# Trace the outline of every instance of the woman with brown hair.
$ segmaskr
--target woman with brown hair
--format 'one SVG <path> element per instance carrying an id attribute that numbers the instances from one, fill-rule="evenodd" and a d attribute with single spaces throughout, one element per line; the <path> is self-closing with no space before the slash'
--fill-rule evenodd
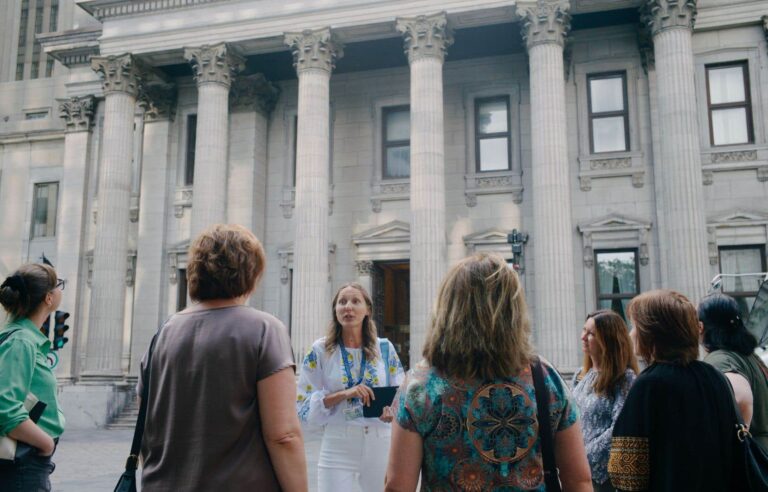
<path id="1" fill-rule="evenodd" d="M 530 340 L 531 332 L 523 289 L 516 274 L 499 255 L 477 254 L 461 261 L 448 272 L 441 285 L 423 352 L 424 358 L 409 374 L 400 388 L 395 407 L 396 423 L 393 428 L 386 487 L 387 491 L 415 491 L 421 474 L 421 490 L 528 490 L 545 491 L 542 443 L 553 441 L 553 452 L 564 491 L 591 491 L 590 475 L 576 408 L 564 382 L 551 365 L 535 356 Z M 540 380 L 548 395 L 538 402 L 534 383 Z M 538 418 L 539 405 L 550 408 L 547 417 Z M 549 427 L 551 434 L 543 434 L 544 427 Z"/>
<path id="2" fill-rule="evenodd" d="M 630 390 L 623 409 L 614 427 L 608 471 L 613 485 L 619 490 L 671 492 L 683 491 L 716 492 L 737 490 L 732 488 L 732 453 L 734 449 L 735 425 L 732 397 L 723 377 L 710 365 L 698 360 L 699 327 L 696 309 L 684 295 L 670 290 L 654 290 L 635 297 L 629 305 L 628 314 L 634 327 L 633 334 L 637 354 L 650 364 L 639 376 Z"/>
<path id="3" fill-rule="evenodd" d="M 573 396 L 581 412 L 583 434 L 595 492 L 609 492 L 615 490 L 610 483 L 607 470 L 613 427 L 622 409 L 631 386 L 639 372 L 627 326 L 621 316 L 610 310 L 600 310 L 587 315 L 581 337 L 584 356 L 584 365 L 574 377 Z"/>
<path id="4" fill-rule="evenodd" d="M 378 338 L 376 325 L 372 319 L 372 301 L 367 291 L 358 283 L 348 283 L 339 288 L 331 303 L 331 319 L 326 336 L 315 341 L 304 359 L 301 369 L 296 408 L 302 421 L 309 424 L 325 426 L 318 463 L 318 488 L 320 492 L 350 491 L 375 492 L 383 488 L 391 431 L 392 414 L 388 406 L 378 418 L 363 416 L 363 405 L 369 405 L 374 398 L 373 387 L 398 386 L 403 378 L 403 369 L 393 344 L 387 340 Z"/>
<path id="5" fill-rule="evenodd" d="M 295 389 L 295 365 L 287 330 L 278 319 L 245 305 L 264 270 L 265 256 L 261 243 L 251 232 L 239 225 L 214 225 L 201 233 L 191 244 L 187 269 L 189 295 L 195 303 L 167 320 L 156 338 L 149 369 L 149 380 L 145 381 L 146 355 L 140 372 L 139 395 L 145 384 L 149 385 L 147 415 L 142 444 L 142 488 L 145 492 L 230 490 L 289 491 L 305 492 L 307 488 L 306 460 L 300 424 L 293 408 Z"/>

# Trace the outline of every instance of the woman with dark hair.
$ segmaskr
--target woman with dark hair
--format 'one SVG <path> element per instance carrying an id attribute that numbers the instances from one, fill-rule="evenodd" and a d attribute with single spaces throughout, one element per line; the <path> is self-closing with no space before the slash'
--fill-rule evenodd
<path id="1" fill-rule="evenodd" d="M 735 434 L 735 418 L 731 395 L 724 378 L 713 367 L 698 360 L 698 321 L 696 309 L 684 295 L 670 290 L 655 290 L 640 294 L 631 301 L 628 308 L 628 315 L 634 327 L 632 334 L 638 354 L 650 365 L 639 375 L 631 389 L 614 427 L 608 470 L 613 486 L 620 490 L 666 492 L 690 491 L 705 492 L 721 492 L 734 490 L 733 457 Z"/>
<path id="2" fill-rule="evenodd" d="M 609 492 L 615 490 L 610 483 L 607 470 L 613 427 L 622 409 L 631 386 L 639 372 L 628 329 L 622 317 L 610 310 L 600 310 L 587 315 L 581 336 L 584 359 L 583 367 L 574 376 L 573 396 L 581 412 L 582 424 L 582 431 L 592 474 L 594 492 Z"/>
<path id="3" fill-rule="evenodd" d="M 379 418 L 367 418 L 363 416 L 363 405 L 369 405 L 374 396 L 373 387 L 398 386 L 403 378 L 403 369 L 394 346 L 388 340 L 377 338 L 377 328 L 372 318 L 372 301 L 367 291 L 358 283 L 348 283 L 338 288 L 331 305 L 331 319 L 326 336 L 315 341 L 304 359 L 301 369 L 296 407 L 302 421 L 309 424 L 325 426 L 318 463 L 318 488 L 320 492 L 350 491 L 373 492 L 382 490 L 390 441 L 392 414 L 387 406 Z"/>
<path id="4" fill-rule="evenodd" d="M 743 420 L 750 428 L 750 432 L 756 441 L 768 452 L 768 369 L 754 351 L 757 346 L 757 340 L 746 328 L 741 318 L 739 307 L 734 298 L 723 294 L 717 293 L 708 296 L 701 300 L 698 307 L 698 316 L 702 332 L 702 342 L 707 353 L 704 360 L 726 375 L 731 383 L 736 401 L 741 411 Z"/>
<path id="5" fill-rule="evenodd" d="M 55 467 L 51 459 L 59 437 L 63 433 L 65 421 L 56 398 L 57 381 L 46 359 L 50 350 L 50 341 L 41 331 L 41 327 L 60 304 L 65 281 L 58 278 L 53 268 L 43 264 L 28 264 L 19 268 L 0 285 L 0 303 L 7 312 L 9 321 L 0 331 L 0 416 L 0 435 L 17 440 L 16 462 L 0 464 L 0 490 L 7 492 L 51 491 L 49 476 Z M 30 416 L 29 402 L 35 399 L 45 404 L 44 409 L 35 422 Z M 18 453 L 24 445 L 32 448 L 30 453 Z"/>
<path id="6" fill-rule="evenodd" d="M 244 490 L 305 492 L 307 488 L 306 461 L 300 424 L 293 409 L 295 389 L 295 365 L 287 330 L 277 318 L 246 305 L 265 268 L 265 255 L 261 244 L 253 234 L 242 226 L 218 224 L 210 227 L 193 240 L 189 250 L 187 272 L 189 294 L 194 303 L 165 322 L 157 337 L 151 359 L 148 382 L 144 380 L 147 357 L 142 361 L 138 391 L 140 395 L 145 384 L 149 385 L 148 407 L 142 445 L 142 488 L 143 492 L 166 491 L 239 491 Z"/>
<path id="7" fill-rule="evenodd" d="M 564 381 L 550 364 L 534 355 L 524 293 L 517 275 L 500 256 L 481 253 L 462 260 L 448 272 L 441 285 L 423 351 L 424 360 L 411 370 L 398 393 L 386 485 L 386 492 L 415 491 L 420 480 L 423 491 L 507 491 L 526 490 L 545 491 L 544 446 L 554 455 L 563 489 L 569 492 L 591 492 L 590 474 L 576 409 Z M 546 393 L 534 389 L 537 380 Z"/>

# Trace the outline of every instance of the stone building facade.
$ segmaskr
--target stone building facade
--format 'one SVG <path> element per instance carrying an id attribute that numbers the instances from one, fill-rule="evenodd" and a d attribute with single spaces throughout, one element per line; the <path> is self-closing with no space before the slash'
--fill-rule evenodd
<path id="1" fill-rule="evenodd" d="M 103 425 L 118 412 L 134 382 L 141 357 L 159 323 L 186 303 L 186 251 L 191 237 L 213 222 L 240 223 L 253 230 L 265 245 L 269 265 L 251 304 L 280 317 L 289 326 L 297 358 L 326 329 L 332 292 L 344 282 L 357 281 L 368 287 L 375 297 L 375 319 L 407 361 L 418 359 L 438 283 L 450 264 L 475 251 L 497 251 L 519 267 L 530 306 L 537 350 L 566 372 L 580 365 L 580 330 L 585 314 L 601 306 L 622 310 L 635 293 L 659 287 L 676 288 L 695 300 L 705 294 L 714 274 L 765 270 L 768 226 L 768 3 L 757 0 L 338 0 L 333 2 L 258 0 L 13 0 L 2 3 L 0 48 L 0 275 L 45 254 L 69 282 L 62 308 L 72 313 L 71 341 L 58 355 L 61 396 L 73 426 Z M 748 303 L 754 284 L 729 279 L 723 287 Z"/>

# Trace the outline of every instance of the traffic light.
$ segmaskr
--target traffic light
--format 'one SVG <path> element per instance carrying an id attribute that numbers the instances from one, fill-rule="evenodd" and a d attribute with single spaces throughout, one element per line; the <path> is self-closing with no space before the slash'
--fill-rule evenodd
<path id="1" fill-rule="evenodd" d="M 64 337 L 65 332 L 70 328 L 65 322 L 70 317 L 70 313 L 56 310 L 54 317 L 54 335 L 52 347 L 52 350 L 59 350 L 68 342 L 68 338 Z"/>

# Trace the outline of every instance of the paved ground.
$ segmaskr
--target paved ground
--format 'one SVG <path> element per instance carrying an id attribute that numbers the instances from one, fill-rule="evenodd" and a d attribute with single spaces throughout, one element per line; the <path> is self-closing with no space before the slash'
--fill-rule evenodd
<path id="1" fill-rule="evenodd" d="M 96 430 L 92 431 L 67 431 L 62 437 L 54 458 L 57 467 L 51 478 L 53 492 L 108 492 L 113 490 L 124 467 L 125 461 L 130 449 L 133 431 L 121 430 Z M 316 431 L 305 431 L 305 438 L 310 486 L 310 492 L 314 492 L 316 488 L 317 464 L 321 435 Z"/>

